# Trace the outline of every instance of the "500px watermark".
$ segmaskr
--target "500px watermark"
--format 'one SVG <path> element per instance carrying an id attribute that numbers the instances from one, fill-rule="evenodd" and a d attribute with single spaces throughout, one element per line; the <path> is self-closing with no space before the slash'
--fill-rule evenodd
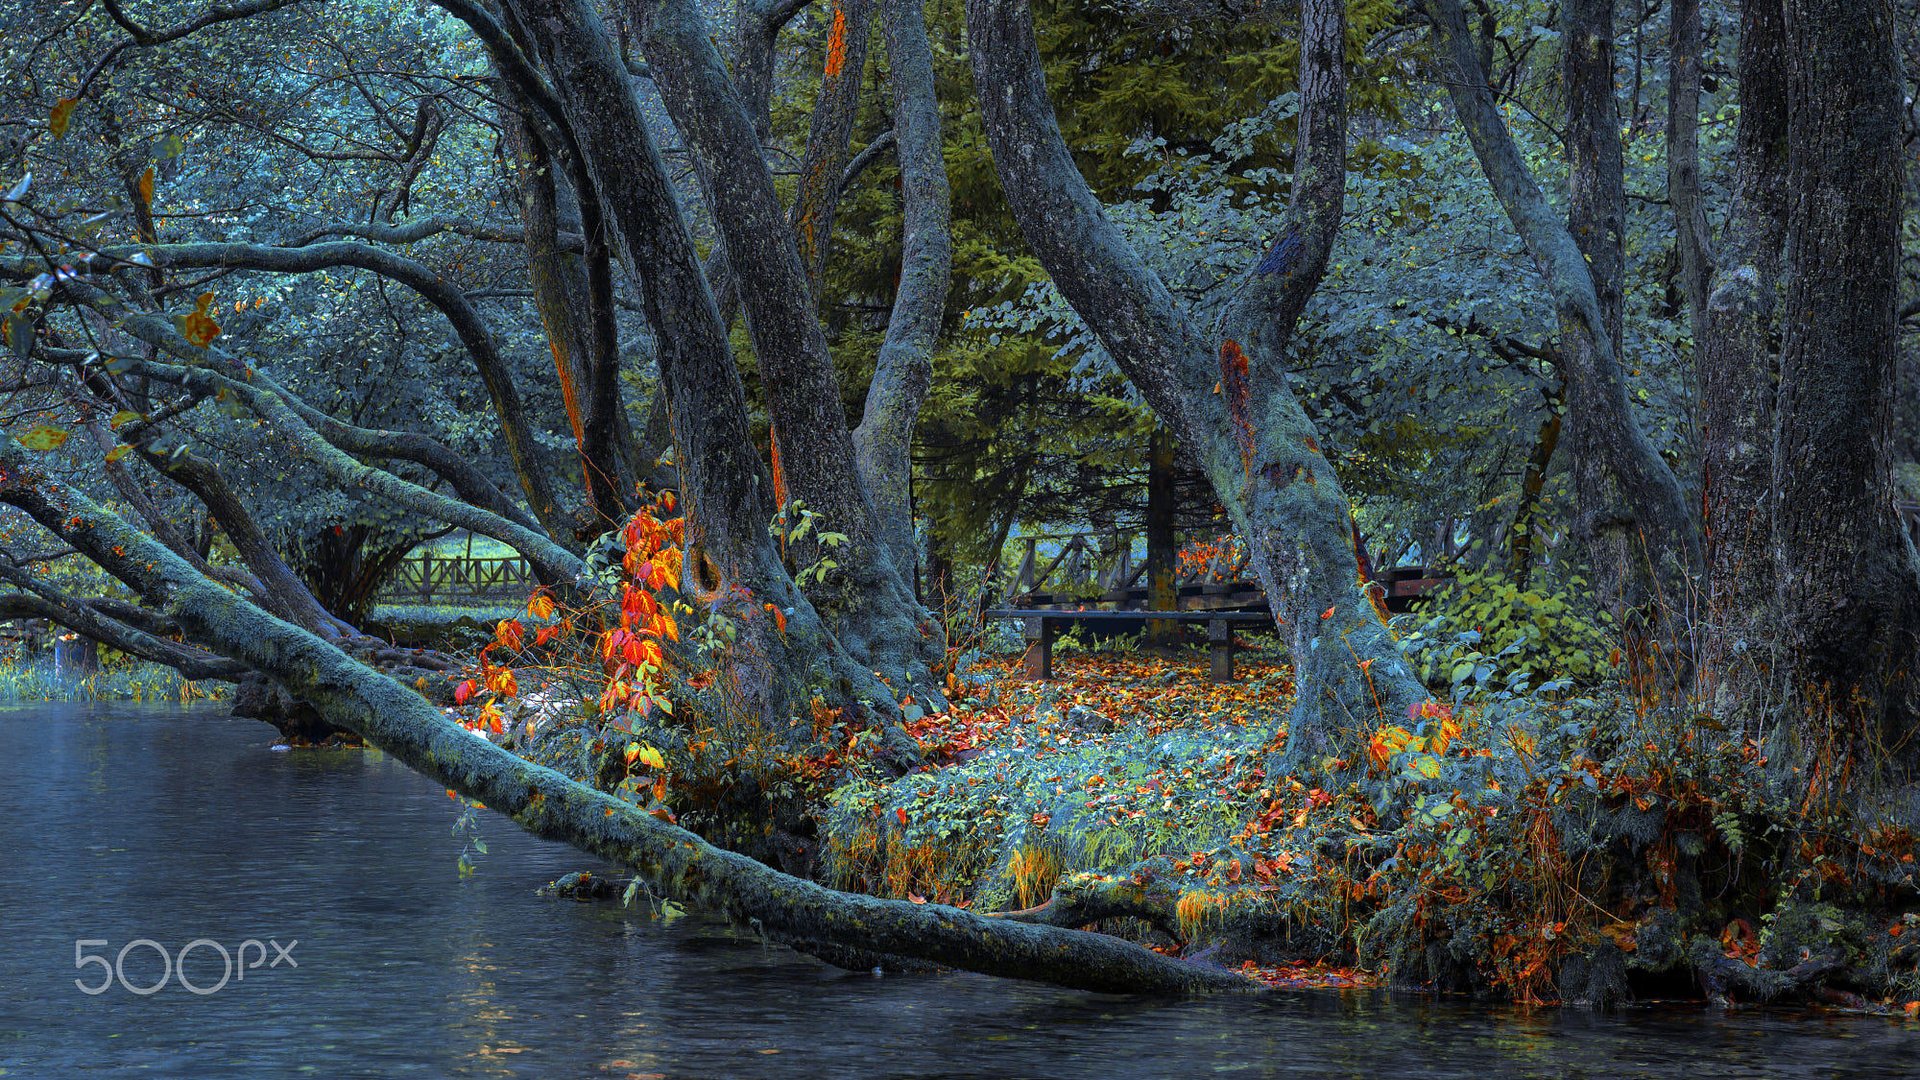
<path id="1" fill-rule="evenodd" d="M 76 977 L 74 985 L 87 995 L 101 995 L 117 984 L 127 992 L 140 996 L 155 994 L 173 980 L 194 995 L 208 996 L 225 988 L 230 981 L 244 981 L 247 971 L 262 968 L 299 967 L 292 954 L 298 939 L 283 945 L 276 940 L 245 939 L 232 951 L 213 939 L 201 938 L 188 942 L 173 953 L 156 940 L 141 938 L 124 943 L 110 963 L 105 952 L 93 953 L 88 949 L 112 944 L 106 939 L 77 939 L 75 943 L 75 968 L 82 971 L 98 966 L 98 983 Z M 150 982 L 129 981 L 126 971 L 129 954 L 141 959 L 149 951 L 158 955 L 162 966 L 158 980 Z M 200 976 L 201 983 L 188 979 L 187 960 L 198 952 L 209 965 L 217 954 L 222 969 L 218 982 L 210 981 L 211 969 Z M 273 951 L 272 959 L 267 958 L 269 946 Z"/>

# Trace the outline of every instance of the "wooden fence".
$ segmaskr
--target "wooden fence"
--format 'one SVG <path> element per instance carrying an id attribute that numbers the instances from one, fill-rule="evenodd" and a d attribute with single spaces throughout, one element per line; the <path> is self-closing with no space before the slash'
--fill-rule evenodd
<path id="1" fill-rule="evenodd" d="M 1098 604 L 1120 610 L 1145 608 L 1152 604 L 1144 556 L 1136 552 L 1136 537 L 1128 534 L 1041 534 L 1021 538 L 1021 559 L 1010 571 L 995 563 L 987 572 L 990 603 L 1025 609 L 1083 608 Z M 1186 610 L 1262 609 L 1267 605 L 1263 588 L 1252 578 L 1248 549 L 1228 537 L 1184 544 L 1174 566 L 1175 608 Z M 1441 579 L 1421 566 L 1387 569 L 1374 575 L 1389 611 L 1406 611 L 1413 600 L 1438 586 Z"/>
<path id="2" fill-rule="evenodd" d="M 381 592 L 384 599 L 394 602 L 434 603 L 445 600 L 524 598 L 532 589 L 535 580 L 525 559 L 517 555 L 487 557 L 435 555 L 431 550 L 410 555 L 402 561 Z"/>

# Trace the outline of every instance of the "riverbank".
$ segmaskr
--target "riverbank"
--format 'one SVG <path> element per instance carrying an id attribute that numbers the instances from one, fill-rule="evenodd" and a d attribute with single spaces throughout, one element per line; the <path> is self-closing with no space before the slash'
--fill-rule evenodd
<path id="1" fill-rule="evenodd" d="M 127 701 L 134 702 L 183 702 L 224 699 L 230 695 L 231 686 L 218 682 L 197 682 L 184 679 L 172 668 L 127 658 L 106 661 L 97 672 L 79 676 L 58 671 L 51 656 L 22 657 L 12 656 L 0 660 L 0 704 L 43 702 Z"/>

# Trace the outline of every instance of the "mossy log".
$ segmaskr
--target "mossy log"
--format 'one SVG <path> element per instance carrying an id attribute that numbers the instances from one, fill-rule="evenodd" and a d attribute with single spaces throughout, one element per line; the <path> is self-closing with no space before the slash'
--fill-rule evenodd
<path id="1" fill-rule="evenodd" d="M 630 867 L 655 891 L 695 908 L 752 926 L 768 937 L 820 955 L 895 957 L 1094 991 L 1174 993 L 1253 989 L 1255 984 L 1229 971 L 1176 961 L 1115 938 L 1080 931 L 997 920 L 945 905 L 908 903 L 834 891 L 725 850 L 621 800 L 518 757 L 455 724 L 421 696 L 315 636 L 268 614 L 207 580 L 171 550 L 55 478 L 11 437 L 0 439 L 0 500 L 17 506 L 165 611 L 192 639 L 273 676 L 336 725 L 353 732 L 420 773 L 514 820 L 529 831 Z"/>

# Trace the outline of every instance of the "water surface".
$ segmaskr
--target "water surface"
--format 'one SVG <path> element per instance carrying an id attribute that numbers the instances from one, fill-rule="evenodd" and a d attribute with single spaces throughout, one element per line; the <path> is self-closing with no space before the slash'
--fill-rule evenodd
<path id="1" fill-rule="evenodd" d="M 0 1075 L 36 1078 L 86 1074 L 200 1077 L 493 1076 L 514 1077 L 1243 1076 L 1864 1077 L 1920 1075 L 1920 1026 L 1875 1018 L 1650 1008 L 1604 1017 L 1559 1010 L 1526 1011 L 1384 993 L 1164 1002 L 1070 992 L 962 974 L 876 977 L 837 971 L 716 924 L 534 896 L 539 884 L 597 862 L 482 814 L 479 831 L 489 850 L 466 881 L 456 871 L 464 840 L 451 832 L 460 808 L 438 787 L 374 752 L 272 752 L 273 729 L 216 710 L 56 704 L 0 712 Z M 145 938 L 174 952 L 200 938 L 234 949 L 244 940 L 291 942 L 296 967 L 263 965 L 201 997 L 172 981 L 145 997 L 115 986 L 93 997 L 75 987 L 102 981 L 98 965 L 75 969 L 75 941 L 111 960 L 127 942 Z M 142 944 L 124 958 L 126 981 L 145 988 L 164 975 L 158 953 Z M 220 984 L 220 955 L 204 944 L 188 953 L 187 978 L 202 989 Z"/>

